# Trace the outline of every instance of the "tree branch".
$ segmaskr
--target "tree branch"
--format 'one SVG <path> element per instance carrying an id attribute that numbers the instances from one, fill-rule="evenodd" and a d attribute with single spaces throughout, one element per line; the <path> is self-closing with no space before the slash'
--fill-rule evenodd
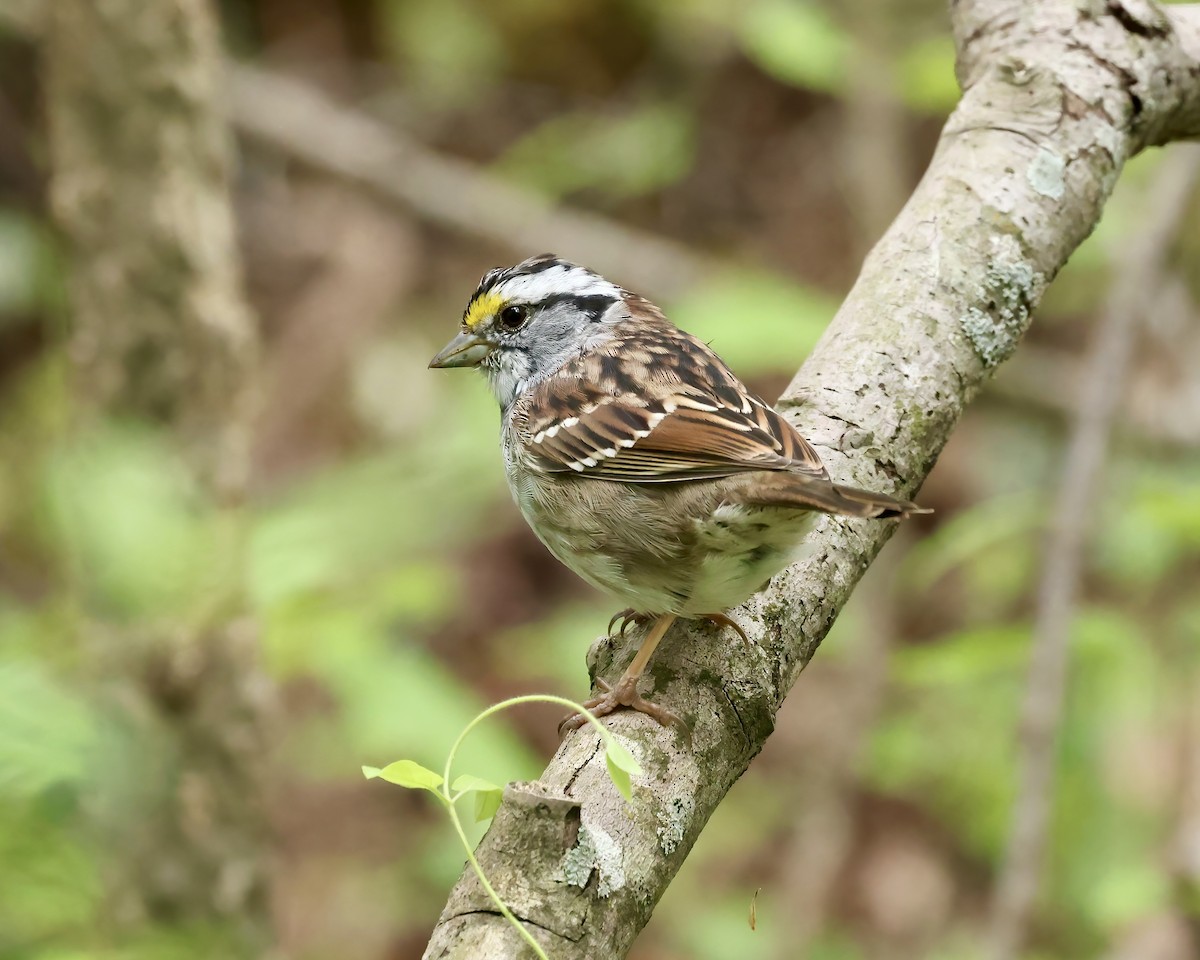
<path id="1" fill-rule="evenodd" d="M 1149 144 L 1200 133 L 1200 67 L 1159 9 L 1142 2 L 1037 3 L 960 0 L 954 7 L 964 96 L 945 128 L 930 168 L 907 206 L 865 262 L 861 276 L 819 345 L 780 401 L 780 407 L 818 448 L 838 480 L 911 495 L 929 470 L 966 404 L 1017 344 L 1046 285 L 1094 225 L 1127 157 Z M 809 558 L 785 571 L 737 613 L 755 643 L 753 649 L 696 625 L 669 635 L 651 667 L 657 700 L 686 718 L 686 730 L 664 730 L 642 715 L 620 714 L 607 721 L 638 755 L 647 773 L 626 805 L 608 782 L 596 737 L 582 730 L 567 738 L 536 785 L 518 785 L 481 844 L 477 856 L 502 895 L 556 959 L 624 956 L 718 803 L 771 733 L 774 714 L 864 571 L 893 530 L 890 525 L 826 518 L 813 535 Z M 475 879 L 467 874 L 456 884 L 425 953 L 426 958 L 523 956 L 521 941 L 492 914 Z M 592 671 L 611 675 L 619 664 L 612 643 L 601 639 L 593 650 Z M 517 807 L 537 811 L 536 836 Z M 1172 15 L 1191 23 L 1186 7 Z"/>

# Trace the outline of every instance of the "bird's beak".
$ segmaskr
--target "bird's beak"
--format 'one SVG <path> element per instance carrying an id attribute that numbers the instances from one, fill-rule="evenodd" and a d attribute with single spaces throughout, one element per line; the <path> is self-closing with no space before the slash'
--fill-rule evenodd
<path id="1" fill-rule="evenodd" d="M 476 334 L 463 330 L 441 350 L 437 353 L 429 363 L 429 368 L 470 367 L 478 366 L 495 348 L 495 344 L 483 339 Z"/>

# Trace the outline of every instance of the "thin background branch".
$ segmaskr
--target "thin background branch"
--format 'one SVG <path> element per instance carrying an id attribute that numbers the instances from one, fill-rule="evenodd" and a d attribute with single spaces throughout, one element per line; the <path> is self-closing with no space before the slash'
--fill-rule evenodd
<path id="1" fill-rule="evenodd" d="M 483 172 L 467 162 L 440 154 L 366 113 L 343 106 L 309 84 L 254 67 L 231 64 L 228 76 L 230 117 L 242 133 L 304 163 L 362 185 L 421 212 L 431 220 L 514 249 L 569 251 L 573 257 L 605 271 L 620 262 L 626 283 L 632 288 L 657 291 L 658 296 L 672 296 L 694 288 L 706 275 L 725 266 L 672 241 L 617 224 L 601 215 L 563 208 L 540 193 Z"/>
<path id="2" fill-rule="evenodd" d="M 432 222 L 500 243 L 520 254 L 547 247 L 563 251 L 659 300 L 668 300 L 692 291 L 695 285 L 734 265 L 690 248 L 598 215 L 555 205 L 468 162 L 444 156 L 359 108 L 340 103 L 307 83 L 261 68 L 234 66 L 229 75 L 231 121 L 251 141 L 337 179 L 357 185 Z M 861 234 L 873 244 L 887 224 L 877 221 L 885 209 L 894 213 L 904 200 L 886 195 L 899 186 L 896 178 L 887 177 L 888 191 L 883 191 L 876 176 L 869 190 L 862 186 L 878 167 L 878 157 L 896 154 L 895 149 L 880 149 L 880 136 L 894 142 L 899 131 L 894 117 L 876 123 L 887 102 L 862 105 L 852 99 L 854 136 L 847 138 L 848 201 L 858 213 Z M 1074 414 L 1079 361 L 1076 355 L 1029 343 L 987 388 L 990 395 L 1060 416 Z M 1194 397 L 1162 394 L 1171 387 L 1156 381 L 1135 394 L 1120 417 L 1147 440 L 1188 446 L 1200 442 L 1200 409 Z M 1177 416 L 1164 421 L 1158 407 L 1168 402 Z M 526 209 L 536 210 L 537 227 L 530 227 Z M 861 139 L 866 129 L 873 132 L 869 143 Z"/>
<path id="3" fill-rule="evenodd" d="M 1070 633 L 1080 584 L 1084 548 L 1099 501 L 1100 481 L 1114 415 L 1120 401 L 1133 353 L 1137 326 L 1154 304 L 1163 282 L 1164 262 L 1178 231 L 1200 168 L 1200 145 L 1179 145 L 1163 163 L 1146 205 L 1143 228 L 1120 254 L 1116 280 L 1098 326 L 1085 371 L 1078 416 L 1070 438 L 1054 510 L 1035 615 L 1029 674 L 1021 722 L 1020 749 L 1020 785 L 993 908 L 990 955 L 996 960 L 1012 960 L 1019 954 L 1028 931 L 1039 884 L 1052 802 L 1058 732 L 1062 719 Z"/>

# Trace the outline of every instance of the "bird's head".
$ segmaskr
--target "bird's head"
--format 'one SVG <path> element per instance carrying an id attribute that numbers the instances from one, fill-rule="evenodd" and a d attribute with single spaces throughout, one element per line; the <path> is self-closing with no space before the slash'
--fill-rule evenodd
<path id="1" fill-rule="evenodd" d="M 429 367 L 481 367 L 502 407 L 506 408 L 530 386 L 550 375 L 568 360 L 612 337 L 611 325 L 626 316 L 622 289 L 591 271 L 550 254 L 539 255 L 511 267 L 494 269 L 485 274 L 465 309 L 459 333 L 430 361 Z"/>

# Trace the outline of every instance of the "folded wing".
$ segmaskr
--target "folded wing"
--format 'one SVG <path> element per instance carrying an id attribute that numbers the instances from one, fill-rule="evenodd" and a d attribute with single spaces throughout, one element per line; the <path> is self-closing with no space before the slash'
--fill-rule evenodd
<path id="1" fill-rule="evenodd" d="M 686 346 L 702 350 L 700 376 L 662 378 L 641 384 L 636 392 L 614 378 L 606 382 L 603 358 L 584 357 L 535 389 L 524 415 L 523 441 L 536 469 L 631 483 L 663 483 L 729 476 L 749 471 L 789 471 L 827 482 L 829 478 L 814 449 L 770 406 L 746 389 L 711 351 L 696 341 Z"/>

